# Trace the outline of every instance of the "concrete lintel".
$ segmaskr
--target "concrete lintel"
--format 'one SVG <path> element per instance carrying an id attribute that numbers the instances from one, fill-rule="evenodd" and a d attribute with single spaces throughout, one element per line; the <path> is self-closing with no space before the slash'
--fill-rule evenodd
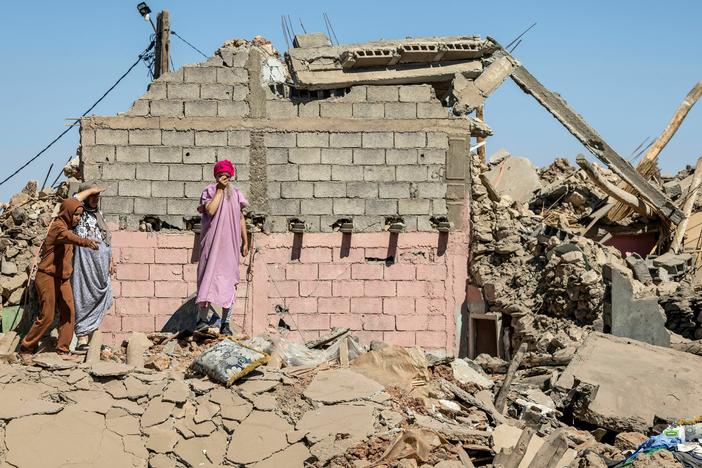
<path id="1" fill-rule="evenodd" d="M 217 117 L 194 117 L 190 118 L 119 116 L 108 117 L 97 116 L 81 118 L 81 129 L 97 128 L 106 129 L 144 129 L 220 131 L 227 130 L 253 130 L 265 132 L 275 132 L 286 131 L 295 132 L 318 131 L 341 132 L 373 132 L 382 131 L 415 132 L 421 131 L 444 132 L 452 136 L 466 136 L 470 132 L 472 136 L 487 136 L 492 134 L 491 129 L 483 123 L 465 119 L 413 119 L 409 120 L 389 119 L 362 119 L 316 118 L 257 119 Z"/>

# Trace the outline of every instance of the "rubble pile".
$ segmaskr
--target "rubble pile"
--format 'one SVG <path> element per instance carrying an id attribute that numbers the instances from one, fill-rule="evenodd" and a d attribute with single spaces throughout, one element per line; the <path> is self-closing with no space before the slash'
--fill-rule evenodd
<path id="1" fill-rule="evenodd" d="M 20 192 L 11 197 L 7 204 L 0 203 L 0 292 L 3 306 L 13 306 L 21 303 L 35 255 L 42 243 L 52 219 L 57 214 L 55 205 L 68 196 L 71 187 L 76 190 L 80 173 L 78 159 L 74 158 L 64 167 L 63 172 L 67 179 L 59 184 L 55 191 L 50 187 L 38 190 L 38 182 L 31 179 Z"/>
<path id="2" fill-rule="evenodd" d="M 702 299 L 697 292 L 689 285 L 683 284 L 673 293 L 669 295 L 661 297 L 660 302 L 667 317 L 666 328 L 687 339 L 692 340 L 698 340 L 702 339 Z"/>
<path id="3" fill-rule="evenodd" d="M 6 306 L 19 304 L 23 295 L 33 257 L 43 240 L 47 229 L 51 221 L 55 203 L 59 200 L 57 194 L 50 189 L 37 191 L 37 181 L 30 181 L 23 190 L 12 197 L 7 205 L 2 207 L 0 215 L 0 249 L 1 263 L 0 288 L 2 295 L 2 304 Z"/>
<path id="4" fill-rule="evenodd" d="M 484 354 L 475 360 L 436 357 L 418 348 L 404 348 L 374 341 L 367 351 L 346 330 L 323 342 L 327 350 L 292 344 L 279 337 L 259 336 L 239 343 L 270 353 L 268 361 L 227 387 L 203 377 L 187 364 L 225 338 L 206 335 L 134 333 L 122 347 L 113 351 L 104 347 L 97 359 L 89 353 L 85 364 L 66 360 L 50 352 L 36 354 L 30 362 L 0 365 L 0 464 L 11 466 L 60 466 L 64 463 L 109 467 L 195 467 L 200 466 L 385 468 L 458 468 L 468 466 L 531 466 L 547 457 L 554 457 L 555 467 L 602 467 L 605 460 L 623 460 L 653 433 L 654 415 L 669 422 L 683 402 L 651 409 L 656 389 L 642 392 L 637 404 L 625 406 L 621 418 L 613 417 L 600 400 L 609 402 L 613 393 L 629 390 L 648 369 L 618 369 L 633 355 L 649 355 L 656 347 L 593 334 L 576 354 L 559 352 L 547 357 L 537 352 L 527 352 L 510 363 Z M 671 350 L 658 360 L 676 359 L 690 369 L 676 375 L 683 382 L 701 375 L 697 356 Z M 613 379 L 600 379 L 600 392 L 588 392 L 592 377 L 608 365 Z M 337 348 L 336 357 L 315 365 L 287 365 L 324 354 Z M 633 467 L 648 466 L 651 456 L 643 454 L 631 463 Z M 148 343 L 142 354 L 133 353 L 133 343 Z M 684 397 L 684 390 L 674 390 L 675 398 Z M 671 454 L 669 466 L 679 466 Z M 627 384 L 620 383 L 619 371 Z M 689 410 L 698 411 L 697 402 Z"/>
<path id="5" fill-rule="evenodd" d="M 582 339 L 584 331 L 579 326 L 590 327 L 601 319 L 603 306 L 604 284 L 602 277 L 602 266 L 611 262 L 626 270 L 626 265 L 618 251 L 549 224 L 542 215 L 534 213 L 526 204 L 498 194 L 483 175 L 490 168 L 476 156 L 473 160 L 472 183 L 472 211 L 473 242 L 470 272 L 475 285 L 483 288 L 489 312 L 505 314 L 511 317 L 515 333 L 514 340 L 515 348 L 526 338 L 539 351 L 563 348 Z M 584 203 L 573 204 L 574 196 L 563 196 L 585 192 L 576 181 L 584 182 L 566 161 L 558 160 L 542 172 L 548 187 L 563 187 L 561 209 L 573 213 L 588 205 Z M 532 200 L 530 206 L 542 206 L 548 198 L 538 198 L 538 202 Z M 548 320 L 552 318 L 567 320 Z"/>

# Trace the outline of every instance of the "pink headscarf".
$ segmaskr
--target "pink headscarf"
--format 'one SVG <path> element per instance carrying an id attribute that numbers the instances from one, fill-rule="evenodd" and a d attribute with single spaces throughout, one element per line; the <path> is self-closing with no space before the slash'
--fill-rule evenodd
<path id="1" fill-rule="evenodd" d="M 235 168 L 232 162 L 228 160 L 222 160 L 217 162 L 214 166 L 213 172 L 215 177 L 221 173 L 227 173 L 231 177 L 233 177 L 235 173 Z"/>

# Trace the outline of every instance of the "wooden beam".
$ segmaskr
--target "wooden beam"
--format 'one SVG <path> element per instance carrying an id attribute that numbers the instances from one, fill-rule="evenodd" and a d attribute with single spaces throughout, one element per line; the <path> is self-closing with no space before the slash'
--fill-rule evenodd
<path id="1" fill-rule="evenodd" d="M 688 222 L 696 201 L 698 197 L 700 186 L 702 183 L 702 157 L 700 157 L 697 162 L 694 174 L 690 186 L 686 195 L 685 202 L 683 206 L 683 211 L 684 217 L 682 222 L 677 226 L 671 246 L 671 250 L 676 253 L 679 253 L 685 233 L 687 229 Z"/>
<path id="2" fill-rule="evenodd" d="M 627 192 L 623 189 L 605 180 L 595 167 L 587 161 L 583 155 L 578 155 L 575 162 L 580 166 L 595 184 L 607 194 L 619 202 L 631 207 L 644 216 L 652 216 L 652 210 L 639 198 Z"/>
<path id="3" fill-rule="evenodd" d="M 667 196 L 641 176 L 630 164 L 614 151 L 590 125 L 578 114 L 557 94 L 547 89 L 533 76 L 522 65 L 515 67 L 511 76 L 514 82 L 526 93 L 532 96 L 561 123 L 594 155 L 609 167 L 626 182 L 637 190 L 639 195 L 664 219 L 669 219 L 672 223 L 677 224 L 682 220 L 682 213 Z"/>
<path id="4" fill-rule="evenodd" d="M 484 162 L 486 161 L 486 145 L 481 145 L 483 146 L 478 147 L 477 152 L 478 156 L 479 156 L 481 161 Z M 485 121 L 484 116 L 484 104 L 476 109 L 476 118 L 484 122 Z M 485 137 L 477 137 L 477 143 L 479 144 L 484 141 L 485 141 Z"/>
<path id="5" fill-rule="evenodd" d="M 648 150 L 637 167 L 639 169 L 643 168 L 647 165 L 656 160 L 664 148 L 672 138 L 691 109 L 702 95 L 702 81 L 698 81 L 679 106 L 663 132 Z M 648 175 L 640 170 L 643 175 Z"/>
<path id="6" fill-rule="evenodd" d="M 495 407 L 497 411 L 503 414 L 506 406 L 507 398 L 511 384 L 527 349 L 527 343 L 523 341 L 511 362 L 500 389 L 495 400 Z"/>
<path id="7" fill-rule="evenodd" d="M 168 10 L 163 10 L 157 15 L 156 38 L 154 68 L 153 74 L 155 80 L 169 71 L 170 45 L 170 19 Z"/>
<path id="8" fill-rule="evenodd" d="M 472 406 L 474 406 L 488 414 L 496 423 L 506 423 L 507 419 L 502 414 L 466 392 L 456 385 L 443 379 L 439 379 L 438 383 L 443 391 L 454 395 L 454 397 Z"/>
<path id="9" fill-rule="evenodd" d="M 529 464 L 529 468 L 557 468 L 560 461 L 568 448 L 568 443 L 561 430 L 557 430 L 552 432 L 534 456 L 533 461 Z"/>
<path id="10" fill-rule="evenodd" d="M 523 431 L 516 445 L 510 449 L 504 449 L 499 453 L 495 457 L 492 464 L 494 468 L 518 468 L 525 455 L 534 433 L 532 429 L 526 427 Z"/>
<path id="11" fill-rule="evenodd" d="M 679 106 L 663 132 L 648 150 L 637 167 L 637 171 L 646 178 L 650 178 L 655 174 L 656 168 L 656 161 L 661 152 L 672 138 L 691 109 L 702 95 L 702 81 L 698 81 Z M 618 221 L 624 218 L 628 215 L 629 211 L 625 206 L 619 204 L 610 212 L 608 218 L 612 221 Z"/>

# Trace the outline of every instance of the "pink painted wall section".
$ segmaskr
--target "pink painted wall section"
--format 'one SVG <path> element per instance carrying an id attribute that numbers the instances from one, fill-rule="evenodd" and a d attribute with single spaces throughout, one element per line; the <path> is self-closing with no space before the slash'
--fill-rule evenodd
<path id="1" fill-rule="evenodd" d="M 466 300 L 467 262 L 467 238 L 463 232 L 452 232 L 448 236 L 435 233 L 404 233 L 393 237 L 388 233 L 351 234 L 349 244 L 343 243 L 341 234 L 311 233 L 294 238 L 293 234 L 255 234 L 253 267 L 247 280 L 250 256 L 241 265 L 241 281 L 237 290 L 238 299 L 233 310 L 234 319 L 248 334 L 256 334 L 278 325 L 281 318 L 293 330 L 285 333 L 293 338 L 319 336 L 335 326 L 348 327 L 365 343 L 375 339 L 404 346 L 419 345 L 427 349 L 444 350 L 450 354 L 455 352 L 455 316 Z M 114 341 L 126 338 L 131 331 L 151 331 L 160 329 L 174 311 L 195 291 L 197 251 L 195 235 L 117 231 L 112 236 L 117 271 L 114 287 L 115 304 L 100 328 Z M 290 313 L 280 316 L 275 313 L 276 304 L 285 307 Z"/>

